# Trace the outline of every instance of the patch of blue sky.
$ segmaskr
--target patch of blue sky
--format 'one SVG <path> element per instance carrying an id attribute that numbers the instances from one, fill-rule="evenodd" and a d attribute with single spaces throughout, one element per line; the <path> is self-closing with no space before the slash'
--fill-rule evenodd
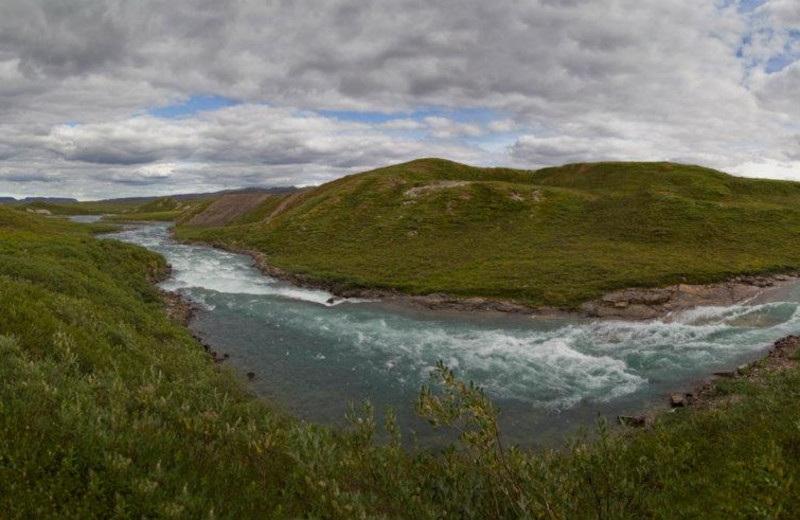
<path id="1" fill-rule="evenodd" d="M 189 117 L 195 116 L 198 112 L 219 110 L 220 109 L 241 104 L 238 101 L 218 95 L 192 95 L 183 102 L 161 107 L 151 109 L 146 112 L 149 114 L 158 117 L 170 119 Z"/>
<path id="2" fill-rule="evenodd" d="M 477 147 L 491 153 L 504 153 L 526 132 L 514 131 L 512 132 L 506 132 L 490 133 L 485 135 L 474 137 L 469 137 L 463 138 L 463 142 Z"/>
<path id="3" fill-rule="evenodd" d="M 744 13 L 749 13 L 755 11 L 759 7 L 764 4 L 765 4 L 767 0 L 740 0 L 738 6 L 739 12 Z"/>
<path id="4" fill-rule="evenodd" d="M 792 54 L 782 54 L 770 57 L 765 66 L 765 71 L 770 74 L 779 72 L 799 59 L 800 59 L 800 55 Z"/>
<path id="5" fill-rule="evenodd" d="M 486 124 L 504 118 L 495 111 L 487 108 L 427 108 L 404 112 L 400 111 L 394 112 L 350 111 L 323 110 L 318 112 L 322 116 L 346 121 L 350 121 L 368 124 L 379 124 L 399 119 L 410 119 L 421 121 L 428 117 L 444 117 L 460 123 Z"/>
<path id="6" fill-rule="evenodd" d="M 409 114 L 397 113 L 389 113 L 366 111 L 323 110 L 316 112 L 323 117 L 346 121 L 350 121 L 368 124 L 378 124 L 397 119 L 407 118 Z"/>
<path id="7" fill-rule="evenodd" d="M 779 72 L 796 61 L 800 60 L 800 31 L 793 30 L 788 32 L 790 41 L 786 43 L 782 53 L 771 56 L 767 61 L 765 65 L 765 71 L 770 74 Z"/>

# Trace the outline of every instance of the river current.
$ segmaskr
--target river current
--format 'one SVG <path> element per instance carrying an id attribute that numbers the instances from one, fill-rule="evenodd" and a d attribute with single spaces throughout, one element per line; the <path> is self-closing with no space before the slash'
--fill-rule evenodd
<path id="1" fill-rule="evenodd" d="M 165 290 L 175 291 L 200 306 L 190 327 L 218 352 L 230 354 L 229 363 L 242 372 L 255 372 L 255 378 L 248 383 L 251 391 L 299 417 L 324 424 L 343 424 L 348 404 L 370 399 L 379 415 L 391 405 L 405 430 L 414 429 L 421 441 L 437 442 L 442 436 L 413 415 L 413 399 L 439 359 L 457 371 L 458 375 L 481 386 L 501 409 L 501 426 L 509 440 L 526 445 L 558 445 L 564 435 L 584 426 L 590 429 L 598 414 L 612 419 L 619 414 L 637 413 L 655 404 L 663 404 L 669 391 L 685 389 L 715 371 L 727 370 L 760 356 L 775 340 L 800 330 L 800 283 L 770 291 L 748 304 L 725 307 L 704 307 L 678 313 L 666 319 L 643 322 L 603 321 L 572 317 L 550 318 L 482 313 L 429 311 L 396 304 L 351 300 L 328 304 L 329 292 L 296 287 L 261 274 L 248 256 L 197 245 L 180 244 L 171 238 L 167 223 L 133 227 L 105 237 L 138 244 L 164 255 L 173 267 L 172 277 L 161 284 Z"/>

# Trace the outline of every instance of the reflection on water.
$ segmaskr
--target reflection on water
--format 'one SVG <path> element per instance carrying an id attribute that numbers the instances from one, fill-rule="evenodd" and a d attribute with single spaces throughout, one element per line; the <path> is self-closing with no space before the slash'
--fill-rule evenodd
<path id="1" fill-rule="evenodd" d="M 325 423 L 341 423 L 348 404 L 368 398 L 380 409 L 394 406 L 403 425 L 415 427 L 423 440 L 435 435 L 413 417 L 412 404 L 417 391 L 439 359 L 484 388 L 503 411 L 503 429 L 512 440 L 526 444 L 555 442 L 565 432 L 593 422 L 595 414 L 633 413 L 654 402 L 663 402 L 663 393 L 686 386 L 712 372 L 725 369 L 755 357 L 775 340 L 799 330 L 800 285 L 785 287 L 751 305 L 701 308 L 670 316 L 670 320 L 633 323 L 566 318 L 549 319 L 476 313 L 444 313 L 373 302 L 344 301 L 330 306 L 329 292 L 301 288 L 261 275 L 249 257 L 200 246 L 179 244 L 170 238 L 166 223 L 138 227 L 107 236 L 136 243 L 163 254 L 173 266 L 173 277 L 162 284 L 165 289 L 181 293 L 202 307 L 191 326 L 218 351 L 231 354 L 230 362 L 243 370 L 257 373 L 251 389 L 302 417 Z"/>

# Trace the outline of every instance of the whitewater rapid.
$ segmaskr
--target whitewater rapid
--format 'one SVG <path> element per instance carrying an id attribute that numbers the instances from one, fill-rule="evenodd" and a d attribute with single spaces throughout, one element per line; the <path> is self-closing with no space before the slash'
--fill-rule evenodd
<path id="1" fill-rule="evenodd" d="M 349 402 L 368 398 L 379 405 L 408 407 L 420 385 L 426 382 L 438 359 L 480 386 L 501 405 L 517 434 L 553 427 L 552 422 L 585 423 L 597 412 L 609 414 L 639 409 L 662 399 L 665 392 L 685 387 L 708 374 L 754 359 L 775 340 L 800 330 L 800 287 L 791 285 L 746 305 L 698 308 L 673 315 L 667 319 L 642 322 L 602 321 L 572 317 L 540 318 L 472 313 L 448 313 L 390 306 L 375 302 L 337 300 L 335 305 L 326 303 L 333 296 L 325 291 L 300 288 L 261 274 L 250 257 L 207 247 L 177 243 L 170 237 L 166 223 L 128 229 L 108 237 L 142 245 L 164 255 L 173 267 L 172 277 L 161 284 L 164 289 L 178 292 L 203 308 L 192 326 L 219 351 L 229 352 L 234 366 L 259 374 L 252 388 L 310 419 L 337 422 Z"/>

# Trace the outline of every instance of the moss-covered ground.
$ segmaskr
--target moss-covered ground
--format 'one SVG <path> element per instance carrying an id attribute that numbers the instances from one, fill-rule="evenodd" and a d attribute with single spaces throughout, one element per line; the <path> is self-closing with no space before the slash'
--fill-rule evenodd
<path id="1" fill-rule="evenodd" d="M 667 163 L 610 163 L 573 165 L 530 172 L 497 168 L 477 168 L 429 158 L 339 179 L 292 197 L 281 213 L 273 215 L 280 204 L 274 199 L 225 227 L 209 228 L 177 226 L 177 237 L 257 250 L 266 254 L 267 262 L 284 270 L 345 287 L 393 289 L 414 294 L 443 293 L 511 300 L 532 306 L 575 307 L 608 291 L 635 286 L 663 286 L 681 282 L 698 283 L 719 281 L 735 275 L 787 271 L 800 268 L 800 183 L 739 178 L 705 168 Z"/>

